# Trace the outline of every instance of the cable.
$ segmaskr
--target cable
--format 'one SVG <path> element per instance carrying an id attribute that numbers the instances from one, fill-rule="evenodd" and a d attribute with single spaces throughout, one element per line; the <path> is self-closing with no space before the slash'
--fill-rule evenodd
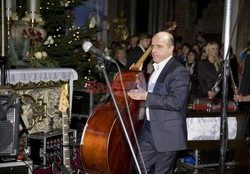
<path id="1" fill-rule="evenodd" d="M 33 170 L 28 163 L 22 160 L 22 161 L 28 168 L 31 172 L 31 173 L 35 172 Z"/>

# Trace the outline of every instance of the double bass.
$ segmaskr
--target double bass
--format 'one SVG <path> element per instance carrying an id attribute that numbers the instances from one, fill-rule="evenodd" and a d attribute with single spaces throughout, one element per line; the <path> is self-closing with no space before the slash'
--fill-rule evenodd
<path id="1" fill-rule="evenodd" d="M 81 140 L 80 149 L 81 160 L 85 172 L 92 174 L 98 173 L 113 174 L 132 174 L 136 169 L 134 160 L 126 138 L 120 121 L 117 115 L 113 101 L 111 100 L 106 103 L 99 104 L 89 117 L 84 128 Z M 130 114 L 126 107 L 126 102 L 123 95 L 123 91 L 121 81 L 123 82 L 126 91 L 137 88 L 137 84 L 146 84 L 144 73 L 139 70 L 141 65 L 152 51 L 150 46 L 143 55 L 133 67 L 131 70 L 125 70 L 121 72 L 122 79 L 118 73 L 113 82 L 112 89 L 118 106 L 131 143 L 134 146 L 136 151 L 140 151 L 136 147 L 136 137 L 133 131 L 133 129 L 138 136 L 142 128 L 143 124 L 143 120 L 141 117 L 143 109 L 142 101 L 133 100 L 126 94 L 128 105 L 129 106 Z"/>
<path id="2" fill-rule="evenodd" d="M 122 173 L 127 174 L 132 173 L 135 168 L 134 162 L 131 153 L 130 149 L 115 108 L 114 104 L 111 100 L 106 103 L 100 104 L 97 106 L 89 117 L 87 121 L 83 132 L 82 137 L 80 148 L 81 158 L 84 170 L 88 173 L 113 173 L 111 174 Z M 136 70 L 136 67 L 140 67 L 142 60 L 141 58 L 134 67 L 133 70 L 122 71 L 122 78 L 117 74 L 113 83 L 112 88 L 125 126 L 127 130 L 128 135 L 132 144 L 134 145 L 136 141 L 130 124 L 129 115 L 126 106 L 125 101 L 122 90 L 121 80 L 123 80 L 125 89 L 126 90 L 134 89 L 136 86 L 136 82 L 138 82 L 146 84 L 145 78 L 143 72 Z M 139 119 L 141 102 L 130 99 L 127 95 L 127 98 L 130 110 L 132 123 L 137 134 L 139 133 L 141 129 L 143 124 L 143 120 Z"/>

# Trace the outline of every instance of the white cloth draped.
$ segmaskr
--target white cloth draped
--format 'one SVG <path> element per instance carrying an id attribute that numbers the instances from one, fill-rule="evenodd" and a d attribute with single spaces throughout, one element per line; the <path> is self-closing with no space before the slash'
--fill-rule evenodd
<path id="1" fill-rule="evenodd" d="M 69 82 L 70 110 L 71 112 L 71 108 L 73 89 L 73 81 L 78 79 L 78 75 L 76 71 L 74 69 L 68 68 L 44 68 L 40 69 L 36 68 L 28 68 L 26 69 L 8 69 L 6 73 L 6 84 L 16 85 L 18 83 L 24 83 L 26 84 L 31 82 L 35 83 L 42 82 L 48 82 L 52 81 L 55 82 L 64 81 Z"/>
<path id="2" fill-rule="evenodd" d="M 191 140 L 219 140 L 220 138 L 220 117 L 201 117 L 197 118 L 187 118 L 186 123 L 187 121 L 188 138 L 189 142 Z M 236 117 L 228 117 L 228 139 L 230 139 L 231 140 L 236 138 L 237 132 L 237 122 Z"/>

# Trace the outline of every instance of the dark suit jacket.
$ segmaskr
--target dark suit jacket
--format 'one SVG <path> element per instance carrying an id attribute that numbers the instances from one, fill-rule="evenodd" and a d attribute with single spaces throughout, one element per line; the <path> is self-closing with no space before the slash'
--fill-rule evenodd
<path id="1" fill-rule="evenodd" d="M 137 45 L 137 46 L 132 49 L 129 53 L 128 55 L 127 68 L 129 69 L 132 64 L 137 62 L 139 59 L 144 53 L 141 47 Z"/>
<path id="2" fill-rule="evenodd" d="M 187 139 L 186 116 L 186 112 L 188 96 L 189 86 L 189 76 L 187 71 L 185 67 L 172 57 L 163 69 L 157 80 L 153 93 L 148 93 L 145 104 L 145 106 L 149 108 L 151 130 L 157 151 L 161 152 L 170 151 L 174 151 L 186 149 Z"/>
<path id="3" fill-rule="evenodd" d="M 127 69 L 129 69 L 132 64 L 137 62 L 141 57 L 144 53 L 141 47 L 137 45 L 136 47 L 135 47 L 129 52 L 128 57 L 127 65 Z M 146 70 L 147 66 L 150 61 L 149 57 L 144 61 L 142 70 Z"/>

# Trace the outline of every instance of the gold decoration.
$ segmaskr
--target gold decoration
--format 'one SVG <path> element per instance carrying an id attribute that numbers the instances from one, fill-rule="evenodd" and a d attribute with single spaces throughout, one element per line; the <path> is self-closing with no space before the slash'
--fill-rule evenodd
<path id="1" fill-rule="evenodd" d="M 29 133 L 43 132 L 47 132 L 52 130 L 61 128 L 61 115 L 58 109 L 59 100 L 61 88 L 59 85 L 61 83 L 54 83 L 54 87 L 52 82 L 47 83 L 40 83 L 38 84 L 32 83 L 33 85 L 32 87 L 27 84 L 23 84 L 19 83 L 19 84 L 15 86 L 15 90 L 20 97 L 21 101 L 21 108 L 22 112 L 21 115 L 23 121 Z"/>
<path id="2" fill-rule="evenodd" d="M 121 12 L 121 14 L 113 19 L 114 28 L 115 40 L 119 42 L 127 41 L 129 37 L 129 31 L 127 25 L 127 20 L 124 16 L 124 12 Z"/>

